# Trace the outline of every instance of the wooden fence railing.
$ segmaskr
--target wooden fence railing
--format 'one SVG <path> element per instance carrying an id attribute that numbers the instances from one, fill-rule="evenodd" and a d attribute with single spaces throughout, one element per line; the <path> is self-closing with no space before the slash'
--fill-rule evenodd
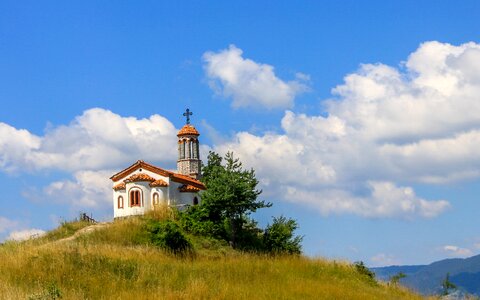
<path id="1" fill-rule="evenodd" d="M 80 213 L 80 218 L 79 216 L 80 221 L 83 221 L 91 223 L 97 223 L 97 221 L 96 220 L 91 217 L 93 216 L 89 216 L 85 213 Z"/>

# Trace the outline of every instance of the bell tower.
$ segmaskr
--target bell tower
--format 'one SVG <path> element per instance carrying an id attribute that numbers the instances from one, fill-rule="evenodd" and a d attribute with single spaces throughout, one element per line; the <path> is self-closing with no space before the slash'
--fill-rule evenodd
<path id="1" fill-rule="evenodd" d="M 198 138 L 200 134 L 190 123 L 190 116 L 194 114 L 187 108 L 185 113 L 182 115 L 186 117 L 186 123 L 180 130 L 177 134 L 178 140 L 178 149 L 177 172 L 184 175 L 187 175 L 196 179 L 199 179 L 201 175 L 201 163 L 199 149 L 199 142 Z"/>

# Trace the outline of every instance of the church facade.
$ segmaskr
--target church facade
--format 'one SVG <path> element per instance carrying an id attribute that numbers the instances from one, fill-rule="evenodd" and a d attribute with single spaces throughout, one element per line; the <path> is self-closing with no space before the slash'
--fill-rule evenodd
<path id="1" fill-rule="evenodd" d="M 126 217 L 133 215 L 141 215 L 159 205 L 167 205 L 181 208 L 186 206 L 199 204 L 201 200 L 199 192 L 206 189 L 203 183 L 199 180 L 201 176 L 201 162 L 199 150 L 199 134 L 195 127 L 189 124 L 189 111 L 187 108 L 187 124 L 177 133 L 178 141 L 178 149 L 177 172 L 168 171 L 140 160 L 123 170 L 115 174 L 110 178 L 113 182 L 113 198 L 114 218 Z"/>

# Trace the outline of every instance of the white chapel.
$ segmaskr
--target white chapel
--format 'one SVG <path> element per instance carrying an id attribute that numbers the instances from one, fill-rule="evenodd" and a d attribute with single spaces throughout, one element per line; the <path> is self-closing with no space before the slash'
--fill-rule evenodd
<path id="1" fill-rule="evenodd" d="M 184 114 L 187 118 L 187 122 L 180 130 L 177 135 L 178 139 L 178 149 L 177 172 L 169 171 L 155 166 L 141 160 L 139 160 L 125 169 L 115 174 L 110 178 L 113 182 L 113 198 L 114 218 L 125 217 L 133 215 L 141 215 L 157 206 L 162 204 L 181 208 L 190 205 L 196 205 L 200 203 L 200 199 L 199 192 L 206 189 L 204 184 L 199 180 L 201 176 L 201 161 L 199 153 L 199 132 L 190 123 L 189 116 L 193 114 L 188 109 Z"/>

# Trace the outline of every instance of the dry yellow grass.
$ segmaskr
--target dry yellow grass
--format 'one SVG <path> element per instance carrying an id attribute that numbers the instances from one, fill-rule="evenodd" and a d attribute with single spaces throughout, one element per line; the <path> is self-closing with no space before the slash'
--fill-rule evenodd
<path id="1" fill-rule="evenodd" d="M 421 297 L 402 288 L 373 283 L 356 272 L 350 264 L 302 257 L 273 257 L 241 253 L 220 247 L 216 252 L 199 249 L 194 257 L 178 258 L 153 247 L 134 244 L 142 227 L 141 220 L 131 219 L 115 223 L 107 228 L 92 232 L 87 236 L 71 241 L 52 243 L 45 239 L 41 239 L 19 243 L 8 243 L 0 247 L 0 299 L 44 299 L 53 291 L 60 291 L 64 299 L 421 299 Z"/>

